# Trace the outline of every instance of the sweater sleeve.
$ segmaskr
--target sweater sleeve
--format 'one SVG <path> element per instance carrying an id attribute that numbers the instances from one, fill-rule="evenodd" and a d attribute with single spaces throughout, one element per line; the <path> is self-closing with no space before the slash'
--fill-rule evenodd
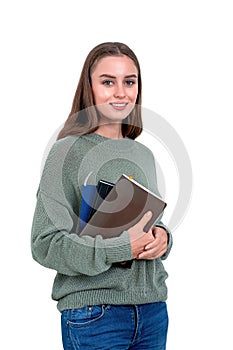
<path id="1" fill-rule="evenodd" d="M 155 226 L 163 228 L 166 230 L 168 237 L 168 243 L 166 252 L 165 252 L 161 258 L 163 260 L 165 260 L 168 256 L 170 253 L 173 243 L 173 239 L 172 234 L 169 228 L 165 225 L 163 223 L 160 219 L 158 222 L 156 222 Z"/>
<path id="2" fill-rule="evenodd" d="M 132 254 L 128 232 L 123 232 L 119 237 L 108 239 L 103 239 L 99 234 L 95 238 L 87 236 L 79 237 L 76 232 L 75 227 L 75 215 L 71 203 L 67 199 L 70 195 L 65 193 L 66 187 L 62 186 L 59 167 L 64 164 L 64 155 L 61 154 L 61 146 L 55 145 L 52 149 L 47 159 L 42 176 L 39 189 L 37 195 L 37 201 L 32 225 L 31 240 L 31 244 L 32 256 L 37 262 L 46 267 L 53 269 L 62 274 L 73 276 L 82 274 L 92 276 L 99 274 L 109 269 L 113 263 L 132 259 Z M 66 171 L 63 166 L 62 171 L 62 176 L 69 176 L 63 171 Z"/>

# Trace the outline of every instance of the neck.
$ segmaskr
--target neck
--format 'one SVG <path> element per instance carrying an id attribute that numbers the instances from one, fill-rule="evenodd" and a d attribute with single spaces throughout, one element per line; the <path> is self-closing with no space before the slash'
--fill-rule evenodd
<path id="1" fill-rule="evenodd" d="M 121 128 L 121 124 L 103 124 L 105 125 L 100 125 L 96 131 L 94 132 L 97 134 L 108 138 L 115 139 L 122 139 L 123 137 Z"/>

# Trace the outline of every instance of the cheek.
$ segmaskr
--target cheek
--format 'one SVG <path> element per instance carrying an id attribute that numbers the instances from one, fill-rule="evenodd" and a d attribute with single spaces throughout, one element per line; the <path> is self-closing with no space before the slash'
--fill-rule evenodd
<path id="1" fill-rule="evenodd" d="M 96 88 L 93 87 L 93 92 L 94 100 L 95 104 L 99 104 L 103 103 L 111 96 L 110 91 L 107 90 L 100 87 Z"/>
<path id="2" fill-rule="evenodd" d="M 128 90 L 128 95 L 131 100 L 131 101 L 135 103 L 138 95 L 138 87 L 134 86 L 136 87 Z"/>

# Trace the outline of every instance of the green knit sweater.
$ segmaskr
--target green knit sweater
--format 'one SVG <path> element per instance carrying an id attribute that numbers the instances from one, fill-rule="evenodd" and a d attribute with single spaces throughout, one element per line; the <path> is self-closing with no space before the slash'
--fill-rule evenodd
<path id="1" fill-rule="evenodd" d="M 102 179 L 115 183 L 123 173 L 127 175 L 134 174 L 134 179 L 152 191 L 158 194 L 155 164 L 152 152 L 139 142 L 126 138 L 118 140 L 106 138 L 94 133 L 82 136 L 69 136 L 58 141 L 52 146 L 44 167 L 37 196 L 37 202 L 32 225 L 32 254 L 34 259 L 44 266 L 57 271 L 53 287 L 52 298 L 58 302 L 57 306 L 60 311 L 89 305 L 108 304 L 140 304 L 159 301 L 165 301 L 167 297 L 166 279 L 167 275 L 161 260 L 166 258 L 172 246 L 172 235 L 159 219 L 156 225 L 166 228 L 169 236 L 169 242 L 167 251 L 161 259 L 149 260 L 134 260 L 130 268 L 116 267 L 114 263 L 130 260 L 132 256 L 129 236 L 127 231 L 123 232 L 119 237 L 104 239 L 98 234 L 95 238 L 88 236 L 79 237 L 77 231 L 81 198 L 81 187 L 84 183 L 91 184 L 96 184 Z"/>

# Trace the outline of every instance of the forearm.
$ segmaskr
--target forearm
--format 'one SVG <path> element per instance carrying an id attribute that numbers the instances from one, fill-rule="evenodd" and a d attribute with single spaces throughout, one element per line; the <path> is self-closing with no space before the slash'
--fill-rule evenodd
<path id="1" fill-rule="evenodd" d="M 124 232 L 121 236 L 110 239 L 104 239 L 100 236 L 92 237 L 87 236 L 79 237 L 76 233 L 72 233 L 72 221 L 69 212 L 65 207 L 40 193 L 38 197 L 37 207 L 36 208 L 32 228 L 32 238 L 31 245 L 33 258 L 43 266 L 53 269 L 62 274 L 73 276 L 81 274 L 90 275 L 96 275 L 109 269 L 113 263 L 128 260 L 130 260 L 132 254 L 128 232 Z M 45 208 L 44 201 L 49 201 L 48 206 L 52 209 L 49 215 Z"/>

